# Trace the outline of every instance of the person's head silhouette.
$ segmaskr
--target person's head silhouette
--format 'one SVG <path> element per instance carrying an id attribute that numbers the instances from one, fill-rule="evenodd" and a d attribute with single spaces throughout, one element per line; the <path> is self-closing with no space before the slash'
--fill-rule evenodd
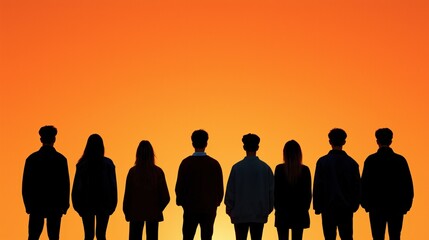
<path id="1" fill-rule="evenodd" d="M 385 146 L 390 146 L 392 142 L 393 136 L 393 132 L 388 128 L 380 128 L 382 129 L 378 129 L 375 133 L 376 139 L 377 139 L 377 143 L 380 147 Z"/>
<path id="2" fill-rule="evenodd" d="M 192 134 L 191 136 L 192 144 L 196 151 L 205 151 L 203 150 L 207 147 L 208 137 L 209 139 L 208 134 L 205 130 L 199 129 L 201 130 L 195 130 Z"/>
<path id="3" fill-rule="evenodd" d="M 346 142 L 347 135 L 345 131 L 343 129 L 337 128 L 335 128 L 331 130 L 328 135 L 329 139 L 329 142 L 333 148 L 342 148 L 342 147 Z"/>
<path id="4" fill-rule="evenodd" d="M 136 152 L 136 160 L 135 164 L 136 166 L 147 167 L 153 166 L 155 163 L 155 156 L 153 148 L 150 142 L 146 140 L 142 140 L 139 144 L 139 145 Z"/>
<path id="5" fill-rule="evenodd" d="M 252 134 L 251 133 L 244 135 L 242 138 L 243 145 L 243 149 L 247 152 L 256 152 L 259 148 L 260 139 L 256 134 Z"/>
<path id="6" fill-rule="evenodd" d="M 52 145 L 54 144 L 56 140 L 57 130 L 54 126 L 48 125 L 40 128 L 39 133 L 40 137 L 40 141 L 41 141 L 43 145 Z"/>

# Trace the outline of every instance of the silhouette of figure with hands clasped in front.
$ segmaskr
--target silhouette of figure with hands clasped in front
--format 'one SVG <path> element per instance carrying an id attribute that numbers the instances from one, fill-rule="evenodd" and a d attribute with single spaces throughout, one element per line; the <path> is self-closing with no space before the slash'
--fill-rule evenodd
<path id="1" fill-rule="evenodd" d="M 24 170 L 22 186 L 22 194 L 26 210 L 29 215 L 28 234 L 28 240 L 38 240 L 43 230 L 45 217 L 47 220 L 47 232 L 50 240 L 59 240 L 60 228 L 62 215 L 66 213 L 69 207 L 69 199 L 70 187 L 68 167 L 66 158 L 53 147 L 56 140 L 57 130 L 54 126 L 45 126 L 39 129 L 40 139 L 43 145 L 40 150 L 30 155 L 26 160 Z"/>
<path id="2" fill-rule="evenodd" d="M 394 133 L 388 128 L 377 129 L 375 134 L 377 143 L 379 147 L 377 152 L 371 155 L 365 160 L 362 175 L 362 206 L 369 214 L 370 223 L 372 234 L 374 240 L 384 240 L 385 234 L 386 224 L 388 224 L 389 240 L 400 240 L 404 215 L 411 209 L 414 194 L 411 174 L 406 159 L 402 156 L 394 152 L 390 147 Z"/>
<path id="3" fill-rule="evenodd" d="M 194 154 L 184 159 L 180 165 L 175 189 L 176 195 L 176 204 L 183 207 L 184 210 L 182 231 L 184 240 L 193 240 L 198 224 L 200 225 L 201 231 L 201 240 L 211 240 L 213 233 L 213 227 L 216 215 L 217 208 L 222 201 L 224 192 L 222 170 L 218 161 L 207 155 L 205 152 L 208 140 L 208 133 L 203 130 L 196 130 L 191 134 L 192 144 L 195 150 Z"/>
<path id="4" fill-rule="evenodd" d="M 146 240 L 158 240 L 158 226 L 160 221 L 163 221 L 163 211 L 169 202 L 170 198 L 163 170 L 155 165 L 155 156 L 153 148 L 149 141 L 144 140 L 139 143 L 137 150 L 135 165 L 129 170 L 126 181 L 125 191 L 123 205 L 123 211 L 125 215 L 126 221 L 129 221 L 129 240 L 142 240 L 142 234 L 145 221 L 146 223 Z"/>
<path id="5" fill-rule="evenodd" d="M 274 197 L 274 179 L 272 170 L 268 165 L 257 157 L 256 153 L 259 148 L 260 138 L 254 134 L 247 134 L 242 137 L 243 147 L 246 152 L 246 157 L 242 160 L 236 163 L 232 168 L 229 177 L 225 197 L 226 213 L 229 215 L 234 226 L 236 238 L 238 240 L 246 240 L 249 230 L 252 240 L 262 240 L 264 224 L 267 222 L 268 216 L 273 211 Z"/>
<path id="6" fill-rule="evenodd" d="M 82 219 L 84 230 L 85 240 L 93 240 L 95 234 L 98 240 L 105 240 L 107 227 L 110 215 L 114 213 L 117 203 L 117 188 L 115 166 L 111 159 L 104 156 L 105 149 L 103 141 L 100 135 L 96 134 L 92 134 L 88 139 L 84 152 L 76 166 L 76 172 L 73 184 L 72 195 L 73 208 L 78 212 Z"/>
<path id="7" fill-rule="evenodd" d="M 284 144 L 283 153 L 283 157 L 284 163 L 277 165 L 275 172 L 274 197 L 275 219 L 275 225 L 277 229 L 279 240 L 289 240 L 289 229 L 291 229 L 292 235 L 292 240 L 302 240 L 303 233 L 303 229 L 310 226 L 309 210 L 311 201 L 311 174 L 309 168 L 302 164 L 302 153 L 300 145 L 296 141 L 292 140 Z"/>
<path id="8" fill-rule="evenodd" d="M 335 128 L 330 131 L 328 135 L 330 144 L 332 149 L 328 154 L 322 157 L 317 161 L 314 180 L 313 201 L 313 207 L 316 214 L 322 214 L 322 224 L 325 240 L 335 240 L 337 227 L 341 240 L 353 240 L 353 214 L 359 209 L 360 181 L 359 167 L 356 161 L 346 154 L 343 150 L 343 146 L 346 142 L 347 133 L 341 129 Z"/>

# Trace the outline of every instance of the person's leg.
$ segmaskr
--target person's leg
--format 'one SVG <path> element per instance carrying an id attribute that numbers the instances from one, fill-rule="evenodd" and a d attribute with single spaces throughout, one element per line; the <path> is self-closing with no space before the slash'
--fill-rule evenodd
<path id="1" fill-rule="evenodd" d="M 92 240 L 94 239 L 95 217 L 94 215 L 84 215 L 83 214 L 82 219 L 84 230 L 84 240 Z"/>
<path id="2" fill-rule="evenodd" d="M 110 216 L 107 214 L 97 214 L 96 217 L 96 234 L 97 240 L 106 240 L 106 234 L 109 218 Z"/>
<path id="3" fill-rule="evenodd" d="M 281 227 L 277 227 L 278 239 L 281 240 L 289 240 L 289 229 L 287 228 Z"/>
<path id="4" fill-rule="evenodd" d="M 28 240 L 38 240 L 43 230 L 44 221 L 44 217 L 40 215 L 36 214 L 31 214 L 29 215 L 28 232 Z"/>
<path id="5" fill-rule="evenodd" d="M 158 240 L 158 233 L 159 223 L 157 222 L 146 222 L 146 239 L 149 240 Z"/>
<path id="6" fill-rule="evenodd" d="M 249 223 L 237 223 L 235 224 L 234 225 L 235 232 L 236 238 L 236 240 L 246 240 L 247 238 L 249 227 Z"/>
<path id="7" fill-rule="evenodd" d="M 251 239 L 254 240 L 261 240 L 262 238 L 263 233 L 264 223 L 251 223 L 250 225 L 250 229 Z"/>
<path id="8" fill-rule="evenodd" d="M 47 219 L 47 233 L 50 240 L 59 240 L 60 235 L 60 231 L 61 221 L 62 214 L 53 214 L 55 215 L 48 216 Z"/>
<path id="9" fill-rule="evenodd" d="M 183 240 L 193 240 L 199 221 L 198 223 L 198 218 L 196 215 L 189 213 L 185 211 L 183 217 L 183 227 L 182 225 Z"/>
<path id="10" fill-rule="evenodd" d="M 292 240 L 302 240 L 303 234 L 303 228 L 293 228 L 292 231 Z"/>
<path id="11" fill-rule="evenodd" d="M 325 240 L 336 240 L 336 227 L 335 216 L 334 214 L 330 212 L 320 214 L 322 215 L 322 224 L 323 232 Z"/>
<path id="12" fill-rule="evenodd" d="M 144 223 L 143 221 L 130 221 L 129 226 L 129 240 L 142 240 L 142 235 L 143 231 Z"/>
<path id="13" fill-rule="evenodd" d="M 400 214 L 393 214 L 389 216 L 388 220 L 388 224 L 389 240 L 400 240 L 401 232 L 403 224 L 403 219 L 404 215 L 399 213 Z"/>
<path id="14" fill-rule="evenodd" d="M 386 223 L 386 219 L 383 215 L 378 213 L 370 212 L 369 215 L 371 230 L 373 240 L 384 240 L 385 236 Z"/>
<path id="15" fill-rule="evenodd" d="M 203 214 L 202 213 L 200 220 L 201 236 L 201 240 L 211 240 L 212 238 L 214 226 L 214 224 L 216 216 L 216 212 L 213 213 Z"/>
<path id="16" fill-rule="evenodd" d="M 353 240 L 353 212 L 344 211 L 340 213 L 336 213 L 338 214 L 337 217 L 338 229 L 341 240 Z"/>

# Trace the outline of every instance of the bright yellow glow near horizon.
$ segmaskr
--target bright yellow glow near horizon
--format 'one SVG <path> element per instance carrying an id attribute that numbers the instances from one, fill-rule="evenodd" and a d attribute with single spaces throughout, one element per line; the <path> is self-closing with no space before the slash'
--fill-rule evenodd
<path id="1" fill-rule="evenodd" d="M 119 199 L 118 206 L 109 223 L 108 239 L 128 239 L 128 225 L 121 210 L 126 175 L 134 160 L 135 151 L 140 140 L 147 139 L 153 144 L 157 157 L 156 161 L 166 174 L 171 200 L 164 213 L 165 221 L 160 224 L 160 239 L 181 239 L 182 209 L 175 205 L 174 187 L 180 162 L 193 151 L 190 141 L 191 131 L 202 128 L 208 131 L 210 137 L 207 152 L 222 164 L 225 185 L 232 165 L 244 157 L 240 138 L 251 131 L 261 137 L 259 156 L 273 168 L 282 161 L 281 153 L 284 142 L 296 139 L 303 149 L 304 163 L 309 166 L 313 176 L 316 160 L 330 150 L 326 135 L 331 128 L 340 127 L 347 131 L 348 137 L 345 149 L 362 167 L 366 156 L 376 151 L 374 132 L 379 127 L 390 127 L 394 132 L 393 149 L 408 159 L 414 180 L 415 196 L 413 208 L 404 218 L 403 239 L 424 239 L 428 209 L 429 195 L 424 186 L 428 181 L 426 156 L 429 115 L 426 107 L 429 102 L 429 43 L 428 1 L 303 1 L 172 1 L 52 1 L 0 0 L 0 98 L 1 120 L 0 157 L 4 166 L 0 168 L 1 196 L 0 239 L 26 239 L 28 220 L 21 197 L 21 182 L 25 158 L 40 147 L 37 131 L 43 125 L 54 124 L 59 130 L 56 148 L 68 158 L 71 182 L 75 172 L 75 165 L 83 151 L 87 136 L 98 132 L 104 139 L 107 154 L 116 164 Z M 62 221 L 61 240 L 83 239 L 83 226 L 72 206 Z M 234 239 L 234 230 L 222 204 L 218 210 L 213 240 Z M 355 239 L 370 239 L 369 219 L 364 210 L 360 208 L 354 218 Z M 321 219 L 311 210 L 311 227 L 304 232 L 304 239 L 322 239 Z M 273 213 L 264 229 L 264 239 L 277 239 Z M 44 230 L 41 239 L 48 239 Z"/>

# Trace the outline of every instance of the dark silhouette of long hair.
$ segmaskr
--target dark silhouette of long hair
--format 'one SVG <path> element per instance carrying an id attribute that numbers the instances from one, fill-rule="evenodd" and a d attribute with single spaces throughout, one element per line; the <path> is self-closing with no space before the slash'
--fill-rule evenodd
<path id="1" fill-rule="evenodd" d="M 302 165 L 302 153 L 300 145 L 294 140 L 290 140 L 284 145 L 283 152 L 283 159 L 286 165 L 285 169 L 288 182 L 291 184 L 295 184 L 297 182 L 299 177 L 301 173 Z"/>
<path id="2" fill-rule="evenodd" d="M 79 161 L 79 163 L 83 163 L 85 162 L 89 164 L 90 165 L 96 165 L 102 161 L 105 152 L 103 140 L 100 135 L 96 134 L 93 134 L 89 136 L 89 137 L 83 154 Z"/>
<path id="3" fill-rule="evenodd" d="M 142 140 L 139 144 L 139 145 L 136 152 L 136 159 L 135 164 L 137 167 L 146 168 L 151 168 L 156 165 L 155 164 L 155 156 L 153 148 L 150 142 L 146 140 Z"/>

